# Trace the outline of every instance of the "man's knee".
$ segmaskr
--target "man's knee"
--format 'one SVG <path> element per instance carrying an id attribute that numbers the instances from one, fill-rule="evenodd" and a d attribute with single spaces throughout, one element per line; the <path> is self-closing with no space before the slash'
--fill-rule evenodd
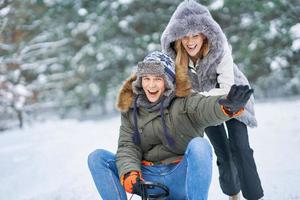
<path id="1" fill-rule="evenodd" d="M 187 153 L 198 155 L 203 155 L 207 153 L 211 155 L 212 155 L 212 151 L 211 146 L 207 140 L 207 139 L 199 137 L 197 137 L 193 139 L 189 142 L 187 149 Z"/>
<path id="2" fill-rule="evenodd" d="M 98 149 L 89 154 L 88 159 L 88 165 L 90 169 L 94 169 L 105 165 L 107 159 L 111 157 L 111 153 L 105 150 L 101 149 Z"/>

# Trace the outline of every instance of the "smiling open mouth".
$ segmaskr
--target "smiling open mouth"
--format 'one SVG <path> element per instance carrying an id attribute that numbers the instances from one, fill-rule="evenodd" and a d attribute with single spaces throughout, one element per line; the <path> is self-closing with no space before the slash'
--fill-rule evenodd
<path id="1" fill-rule="evenodd" d="M 159 92 L 158 91 L 152 92 L 148 90 L 148 93 L 151 95 L 155 95 Z"/>
<path id="2" fill-rule="evenodd" d="M 197 45 L 187 45 L 188 49 L 190 50 L 194 50 L 195 49 Z"/>

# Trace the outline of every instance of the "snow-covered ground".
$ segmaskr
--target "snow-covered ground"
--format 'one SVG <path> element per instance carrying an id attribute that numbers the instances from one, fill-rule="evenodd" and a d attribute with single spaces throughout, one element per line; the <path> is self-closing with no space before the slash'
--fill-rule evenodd
<path id="1" fill-rule="evenodd" d="M 119 116 L 102 121 L 91 121 L 79 122 L 75 120 L 54 120 L 43 122 L 38 122 L 21 130 L 13 130 L 0 135 L 0 199 L 7 200 L 91 200 L 100 199 L 94 185 L 87 166 L 87 157 L 89 153 L 98 148 L 108 149 L 115 153 L 117 141 L 119 124 Z M 259 124 L 258 128 L 249 130 L 250 139 L 265 192 L 265 200 L 295 200 L 300 199 L 300 162 L 299 158 L 300 150 L 300 100 L 257 103 L 256 112 Z M 209 200 L 224 200 L 229 198 L 221 193 L 218 183 L 218 173 L 214 164 L 213 180 L 210 190 Z"/>

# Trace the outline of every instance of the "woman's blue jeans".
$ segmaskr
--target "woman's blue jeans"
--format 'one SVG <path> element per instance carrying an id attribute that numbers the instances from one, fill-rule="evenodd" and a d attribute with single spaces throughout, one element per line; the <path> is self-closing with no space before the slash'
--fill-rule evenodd
<path id="1" fill-rule="evenodd" d="M 167 186 L 171 192 L 167 199 L 178 200 L 206 200 L 208 195 L 209 187 L 211 182 L 212 170 L 212 151 L 209 142 L 203 138 L 198 137 L 191 140 L 186 150 L 183 158 L 181 162 L 177 164 L 165 164 L 150 166 L 142 166 L 142 175 L 145 181 L 158 182 Z M 88 158 L 88 164 L 93 178 L 98 191 L 103 200 L 126 200 L 127 198 L 125 191 L 120 182 L 115 161 L 115 155 L 105 150 L 96 150 L 90 154 Z"/>

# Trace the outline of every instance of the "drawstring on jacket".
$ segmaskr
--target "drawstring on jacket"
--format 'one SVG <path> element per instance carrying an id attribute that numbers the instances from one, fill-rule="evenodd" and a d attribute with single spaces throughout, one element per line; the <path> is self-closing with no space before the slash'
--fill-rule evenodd
<path id="1" fill-rule="evenodd" d="M 170 134 L 166 125 L 164 117 L 164 113 L 163 112 L 164 108 L 163 103 L 165 99 L 165 96 L 163 96 L 163 97 L 160 104 L 160 115 L 163 127 L 164 136 L 165 136 L 169 145 L 170 146 L 174 146 L 175 142 L 171 135 Z M 137 100 L 139 96 L 139 95 L 135 98 L 133 110 L 134 126 L 133 142 L 137 145 L 140 145 L 141 140 L 140 138 L 140 134 L 138 129 L 137 118 Z"/>
<path id="2" fill-rule="evenodd" d="M 163 110 L 164 110 L 163 103 L 165 99 L 165 97 L 164 95 L 161 101 L 160 108 L 160 113 L 162 124 L 163 124 L 164 134 L 168 142 L 169 146 L 173 146 L 175 143 L 174 139 L 171 136 L 169 132 L 165 122 Z"/>
<path id="3" fill-rule="evenodd" d="M 134 116 L 133 114 L 134 122 L 134 128 L 133 141 L 136 145 L 140 145 L 140 134 L 138 129 L 137 120 L 137 102 L 139 95 L 137 95 L 134 102 L 133 112 Z"/>

